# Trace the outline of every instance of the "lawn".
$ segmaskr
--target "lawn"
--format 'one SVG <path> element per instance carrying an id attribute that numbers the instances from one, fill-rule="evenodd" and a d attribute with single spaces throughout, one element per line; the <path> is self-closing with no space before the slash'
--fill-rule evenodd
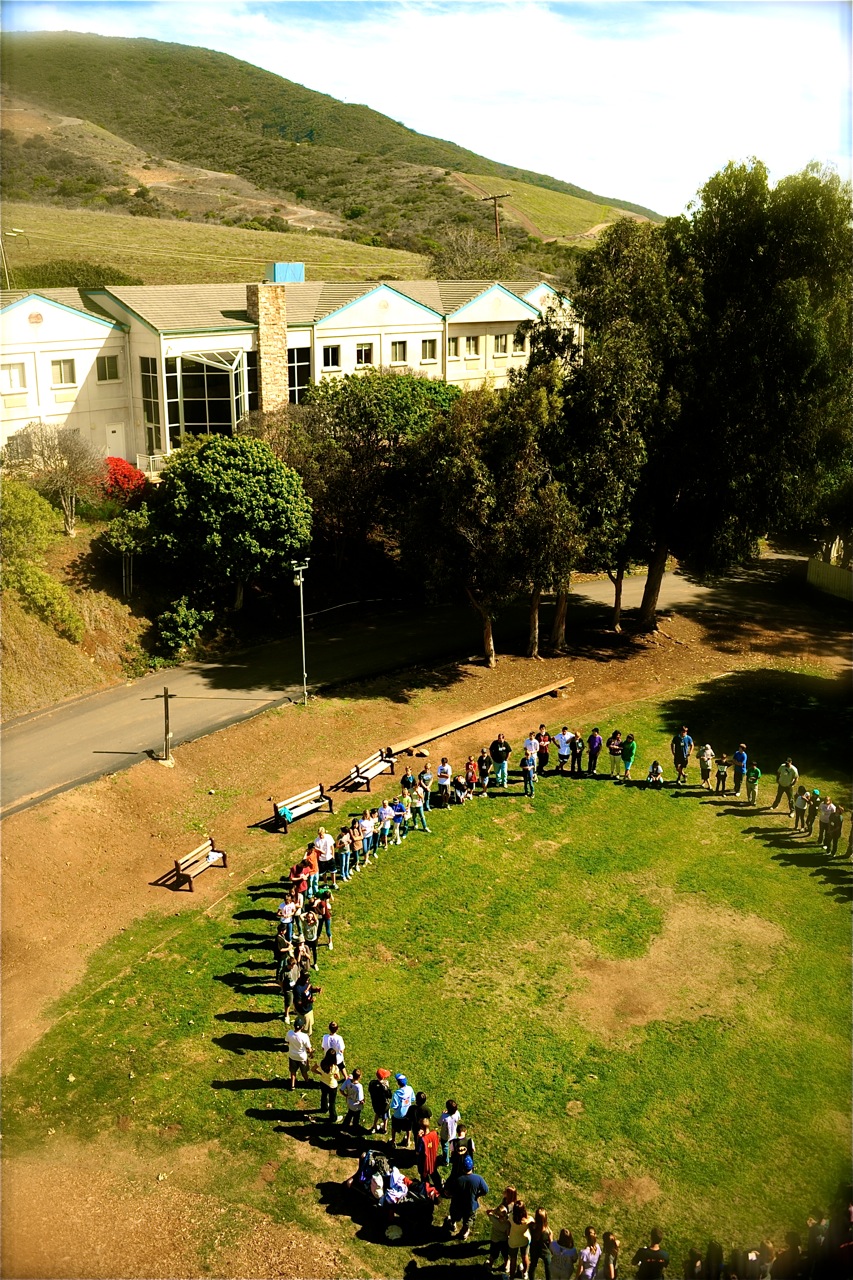
<path id="1" fill-rule="evenodd" d="M 677 1265 L 690 1244 L 777 1241 L 817 1203 L 827 1205 L 850 1167 L 849 866 L 790 836 L 788 819 L 693 789 L 656 791 L 548 776 L 530 805 L 519 786 L 431 818 L 433 835 L 416 833 L 337 894 L 334 953 L 322 952 L 317 1027 L 335 1015 L 347 1036 L 349 1064 L 403 1070 L 437 1111 L 454 1094 L 478 1141 L 478 1167 L 494 1190 L 512 1180 L 560 1226 L 614 1228 L 631 1248 L 660 1220 Z M 7 1156 L 48 1145 L 57 1132 L 86 1141 L 119 1125 L 127 1142 L 161 1152 L 165 1170 L 178 1143 L 215 1142 L 217 1154 L 207 1177 L 221 1197 L 342 1240 L 368 1275 L 400 1275 L 411 1255 L 350 1226 L 336 1193 L 318 1173 L 318 1150 L 333 1143 L 305 1122 L 315 1097 L 282 1092 L 280 1001 L 269 985 L 278 878 L 314 828 L 304 823 L 284 838 L 270 836 L 268 867 L 206 911 L 168 921 L 147 917 L 97 953 L 82 984 L 63 1001 L 54 1027 L 9 1076 L 4 1097 Z M 848 789 L 835 764 L 843 717 L 835 682 L 806 671 L 737 672 L 661 700 L 600 708 L 599 724 L 638 736 L 640 777 L 654 756 L 666 764 L 672 727 L 688 722 L 696 740 L 730 752 L 742 737 L 768 774 L 791 749 L 810 784 Z M 258 1178 L 259 1167 L 282 1160 L 282 1134 L 297 1137 L 271 1183 Z M 435 1246 L 431 1259 L 459 1259 L 458 1246 Z M 362 805 L 351 797 L 338 806 L 341 817 Z M 764 780 L 760 802 L 772 800 L 772 783 Z"/>
<path id="2" fill-rule="evenodd" d="M 261 232 L 167 219 L 147 219 L 97 212 L 9 202 L 4 206 L 7 223 L 25 231 L 8 251 L 10 273 L 13 277 L 16 268 L 58 258 L 88 260 L 113 266 L 150 284 L 239 282 L 263 278 L 265 266 L 272 261 L 304 261 L 307 280 L 353 280 L 389 278 L 420 278 L 424 272 L 424 259 L 412 253 L 369 246 L 318 234 Z"/>

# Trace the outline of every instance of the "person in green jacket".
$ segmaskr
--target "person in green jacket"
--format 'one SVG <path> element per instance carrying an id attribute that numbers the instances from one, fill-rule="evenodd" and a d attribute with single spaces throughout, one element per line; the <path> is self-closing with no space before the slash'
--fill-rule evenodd
<path id="1" fill-rule="evenodd" d="M 622 746 L 621 755 L 623 770 L 623 781 L 631 781 L 630 771 L 636 755 L 637 749 L 637 744 L 634 735 L 629 733 L 625 739 Z"/>
<path id="2" fill-rule="evenodd" d="M 762 776 L 762 772 L 754 761 L 750 766 L 746 774 L 747 794 L 747 803 L 754 806 L 757 806 L 758 784 Z"/>

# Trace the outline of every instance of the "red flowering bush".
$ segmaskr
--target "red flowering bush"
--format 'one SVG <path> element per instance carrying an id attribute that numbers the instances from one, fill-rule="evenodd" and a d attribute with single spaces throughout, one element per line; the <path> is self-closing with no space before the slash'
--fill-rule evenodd
<path id="1" fill-rule="evenodd" d="M 143 496 L 148 482 L 144 473 L 132 464 L 119 457 L 108 457 L 105 461 L 105 474 L 102 484 L 105 497 L 127 504 L 140 500 Z"/>

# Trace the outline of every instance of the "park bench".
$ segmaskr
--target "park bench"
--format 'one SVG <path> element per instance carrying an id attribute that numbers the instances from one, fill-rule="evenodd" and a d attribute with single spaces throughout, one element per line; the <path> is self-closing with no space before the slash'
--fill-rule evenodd
<path id="1" fill-rule="evenodd" d="M 227 867 L 227 856 L 224 851 L 216 849 L 212 836 L 207 836 L 203 843 L 186 856 L 175 860 L 174 867 L 174 886 L 178 887 L 185 882 L 192 893 L 194 889 L 193 879 L 199 875 L 211 865 L 219 864 L 223 867 Z"/>
<path id="2" fill-rule="evenodd" d="M 285 800 L 279 801 L 269 798 L 273 806 L 273 825 L 276 831 L 283 830 L 286 835 L 290 823 L 301 817 L 316 811 L 327 805 L 330 813 L 334 813 L 332 798 L 324 792 L 323 784 L 319 784 Z"/>
<path id="3" fill-rule="evenodd" d="M 349 777 L 349 782 L 357 788 L 365 784 L 368 791 L 371 791 L 371 780 L 390 769 L 392 776 L 395 771 L 396 757 L 389 748 L 383 748 L 352 768 Z"/>

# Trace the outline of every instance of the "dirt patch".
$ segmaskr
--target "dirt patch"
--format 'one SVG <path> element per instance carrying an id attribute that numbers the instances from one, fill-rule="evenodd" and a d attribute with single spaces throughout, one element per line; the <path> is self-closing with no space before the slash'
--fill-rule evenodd
<path id="1" fill-rule="evenodd" d="M 184 1185 L 178 1173 L 158 1181 L 163 1157 L 146 1159 L 101 1143 L 84 1146 L 70 1144 L 9 1161 L 4 1179 L 2 1250 L 2 1274 L 21 1280 L 56 1280 L 73 1275 L 108 1280 L 114 1277 L 145 1277 L 154 1280 L 199 1276 L 286 1277 L 312 1276 L 322 1280 L 354 1272 L 340 1253 L 323 1245 L 313 1233 L 271 1222 L 262 1212 L 223 1201 L 211 1189 Z"/>
<path id="2" fill-rule="evenodd" d="M 609 1204 L 620 1204 L 636 1209 L 640 1209 L 658 1199 L 661 1194 L 660 1188 L 653 1178 L 645 1176 L 635 1178 L 613 1179 L 601 1179 L 601 1191 L 592 1195 L 592 1202 L 598 1205 Z"/>
<path id="3" fill-rule="evenodd" d="M 689 901 L 677 903 L 666 912 L 661 933 L 653 940 L 645 957 L 615 960 L 591 955 L 583 958 L 583 944 L 577 946 L 575 962 L 579 973 L 587 980 L 585 988 L 571 993 L 564 1003 L 564 1015 L 595 1026 L 597 1034 L 612 1042 L 625 1036 L 626 1032 L 654 1021 L 679 1022 L 727 1013 L 747 995 L 755 979 L 770 968 L 785 937 L 780 927 L 753 915 L 742 915 Z"/>

